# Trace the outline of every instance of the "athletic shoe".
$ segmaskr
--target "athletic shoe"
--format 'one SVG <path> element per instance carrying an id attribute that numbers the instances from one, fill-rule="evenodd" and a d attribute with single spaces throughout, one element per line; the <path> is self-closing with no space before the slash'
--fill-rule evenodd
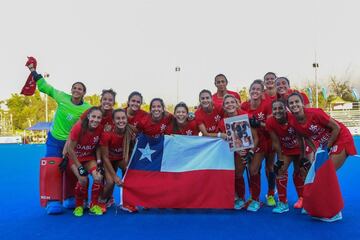
<path id="1" fill-rule="evenodd" d="M 322 218 L 312 217 L 315 219 L 326 222 L 333 222 L 342 220 L 342 213 L 340 212 L 334 216 L 330 218 Z"/>
<path id="2" fill-rule="evenodd" d="M 261 205 L 260 206 L 260 202 L 258 201 L 252 200 L 248 206 L 247 209 L 249 211 L 255 212 L 259 210 Z"/>
<path id="3" fill-rule="evenodd" d="M 127 204 L 123 205 L 120 207 L 125 211 L 127 211 L 131 213 L 135 213 L 138 212 L 138 209 L 134 206 Z"/>
<path id="4" fill-rule="evenodd" d="M 299 197 L 297 201 L 294 205 L 294 208 L 298 209 L 303 208 L 303 198 L 301 197 Z"/>
<path id="5" fill-rule="evenodd" d="M 84 208 L 81 206 L 79 206 L 75 208 L 73 212 L 73 215 L 77 217 L 79 217 L 83 216 Z"/>
<path id="6" fill-rule="evenodd" d="M 245 207 L 245 203 L 246 204 L 244 200 L 242 199 L 237 199 L 236 201 L 235 199 L 234 209 L 239 210 Z"/>
<path id="7" fill-rule="evenodd" d="M 106 203 L 104 202 L 105 203 L 99 202 L 98 205 L 101 209 L 103 213 L 106 213 L 107 209 Z"/>
<path id="8" fill-rule="evenodd" d="M 65 199 L 63 202 L 63 207 L 69 209 L 74 209 L 76 206 L 75 202 L 75 198 L 73 197 L 72 197 Z"/>
<path id="9" fill-rule="evenodd" d="M 47 203 L 46 210 L 48 215 L 52 215 L 59 214 L 63 213 L 64 210 L 62 205 L 60 201 L 50 201 Z"/>
<path id="10" fill-rule="evenodd" d="M 103 215 L 103 212 L 100 206 L 98 205 L 93 205 L 90 209 L 90 211 L 89 209 L 91 215 L 96 215 L 98 216 Z"/>
<path id="11" fill-rule="evenodd" d="M 288 212 L 289 210 L 289 208 L 288 203 L 284 203 L 279 201 L 277 204 L 277 206 L 271 211 L 274 213 L 281 213 Z"/>
<path id="12" fill-rule="evenodd" d="M 113 206 L 115 203 L 113 195 L 106 203 L 106 207 L 108 208 Z"/>
<path id="13" fill-rule="evenodd" d="M 276 206 L 276 202 L 274 196 L 272 195 L 266 195 L 266 202 L 267 206 L 273 207 Z"/>

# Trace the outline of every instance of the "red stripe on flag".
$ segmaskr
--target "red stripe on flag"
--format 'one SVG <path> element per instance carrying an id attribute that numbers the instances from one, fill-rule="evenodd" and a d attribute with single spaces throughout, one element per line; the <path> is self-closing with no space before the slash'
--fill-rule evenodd
<path id="1" fill-rule="evenodd" d="M 123 195 L 123 202 L 135 206 L 141 206 L 149 208 L 205 208 L 232 209 L 234 206 L 234 171 L 228 170 L 201 170 L 186 172 L 162 172 L 134 170 L 129 169 L 124 180 Z"/>
<path id="2" fill-rule="evenodd" d="M 304 208 L 311 216 L 325 218 L 330 218 L 334 216 L 338 213 L 343 209 L 344 205 L 338 180 L 333 162 L 329 159 L 317 170 L 315 175 L 314 182 L 309 184 L 304 185 L 304 190 L 303 192 L 304 200 L 303 204 Z"/>

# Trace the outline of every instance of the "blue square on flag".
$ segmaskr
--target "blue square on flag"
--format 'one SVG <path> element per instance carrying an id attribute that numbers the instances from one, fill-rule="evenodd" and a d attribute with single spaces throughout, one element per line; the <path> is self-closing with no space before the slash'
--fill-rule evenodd
<path id="1" fill-rule="evenodd" d="M 133 169 L 151 171 L 160 171 L 161 167 L 163 152 L 164 137 L 155 138 L 149 137 L 145 135 L 140 135 L 137 140 L 137 144 L 133 151 L 135 151 L 132 157 L 132 160 L 129 168 Z"/>

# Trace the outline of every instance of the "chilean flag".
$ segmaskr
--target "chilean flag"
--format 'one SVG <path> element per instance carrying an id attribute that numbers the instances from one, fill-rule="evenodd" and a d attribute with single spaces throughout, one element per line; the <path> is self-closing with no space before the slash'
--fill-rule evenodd
<path id="1" fill-rule="evenodd" d="M 338 213 L 343 209 L 344 205 L 338 180 L 335 167 L 333 163 L 329 158 L 327 152 L 322 150 L 316 154 L 317 156 L 309 171 L 304 184 L 304 188 L 303 195 L 304 199 L 303 206 L 306 211 L 313 217 L 326 218 L 330 218 L 334 216 Z"/>
<path id="2" fill-rule="evenodd" d="M 234 172 L 234 154 L 230 151 L 228 143 L 222 139 L 193 136 L 171 135 L 173 136 L 162 136 L 158 138 L 153 138 L 143 135 L 139 135 L 126 173 L 124 177 L 124 181 L 122 199 L 123 203 L 135 206 L 142 206 L 148 208 L 203 208 L 234 209 L 234 181 L 235 177 Z"/>

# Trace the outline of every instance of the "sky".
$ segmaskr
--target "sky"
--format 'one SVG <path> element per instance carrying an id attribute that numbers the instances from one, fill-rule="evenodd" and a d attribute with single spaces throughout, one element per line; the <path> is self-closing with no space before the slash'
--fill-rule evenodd
<path id="1" fill-rule="evenodd" d="M 315 60 L 319 63 L 318 76 L 318 84 L 327 87 L 329 76 L 335 76 L 339 79 L 352 80 L 352 84 L 360 90 L 360 33 L 357 26 L 360 22 L 359 5 L 358 0 L 305 0 L 299 1 L 277 0 L 254 0 L 250 1 L 234 0 L 180 0 L 133 0 L 129 1 L 65 0 L 60 1 L 38 0 L 13 0 L 1 2 L 0 11 L 0 56 L 1 82 L 0 101 L 9 98 L 12 93 L 19 93 L 29 72 L 24 66 L 27 56 L 35 56 L 38 60 L 38 72 L 50 74 L 49 83 L 59 90 L 69 92 L 73 82 L 82 80 L 87 86 L 89 94 L 99 94 L 102 89 L 112 88 L 118 93 L 117 102 L 125 102 L 129 93 L 135 90 L 141 91 L 147 104 L 153 97 L 162 97 L 166 104 L 174 104 L 178 101 L 184 101 L 190 105 L 198 104 L 198 94 L 203 88 L 215 92 L 214 77 L 219 73 L 225 74 L 229 81 L 228 89 L 237 90 L 248 87 L 253 80 L 263 77 L 266 72 L 271 71 L 289 78 L 292 86 L 302 87 L 316 81 L 312 64 Z M 176 66 L 180 66 L 180 72 L 175 71 Z"/>

